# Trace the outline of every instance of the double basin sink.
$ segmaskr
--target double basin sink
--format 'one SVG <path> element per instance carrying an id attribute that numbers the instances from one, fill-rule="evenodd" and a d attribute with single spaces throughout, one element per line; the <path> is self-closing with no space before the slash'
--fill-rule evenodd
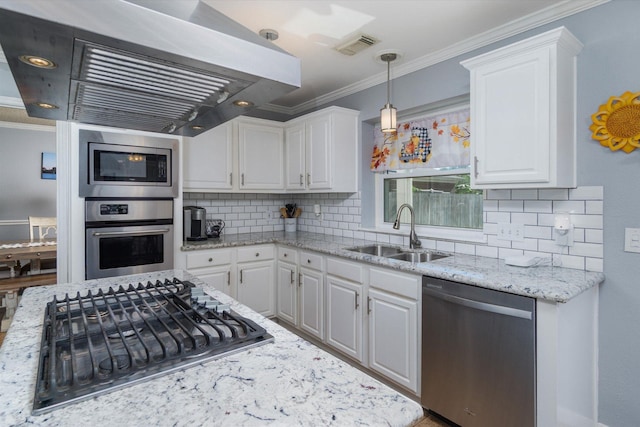
<path id="1" fill-rule="evenodd" d="M 369 245 L 351 248 L 347 248 L 347 250 L 360 253 L 365 254 L 414 263 L 427 262 L 447 257 L 448 255 L 443 253 L 427 251 L 428 252 L 419 252 L 386 245 L 376 244 L 372 245 Z"/>

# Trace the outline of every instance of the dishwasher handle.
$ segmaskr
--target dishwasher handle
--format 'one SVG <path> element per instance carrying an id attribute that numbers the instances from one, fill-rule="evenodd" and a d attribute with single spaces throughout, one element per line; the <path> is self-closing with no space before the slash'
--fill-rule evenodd
<path id="1" fill-rule="evenodd" d="M 533 320 L 533 313 L 529 311 L 498 305 L 472 300 L 465 298 L 434 290 L 423 285 L 422 292 L 425 294 L 459 305 L 478 310 L 530 320 Z"/>

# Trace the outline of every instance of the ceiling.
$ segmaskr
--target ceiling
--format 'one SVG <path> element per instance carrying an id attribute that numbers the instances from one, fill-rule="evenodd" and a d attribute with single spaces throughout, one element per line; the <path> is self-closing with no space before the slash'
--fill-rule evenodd
<path id="1" fill-rule="evenodd" d="M 387 77 L 387 65 L 379 59 L 381 53 L 399 53 L 399 58 L 391 64 L 391 79 L 395 78 L 473 50 L 485 45 L 562 18 L 609 1 L 605 0 L 418 0 L 370 1 L 361 0 L 339 1 L 308 0 L 201 0 L 256 33 L 265 28 L 276 30 L 280 36 L 273 43 L 302 60 L 302 86 L 262 108 L 287 114 L 296 114 L 385 82 Z M 371 37 L 380 41 L 351 56 L 340 53 L 336 49 L 361 35 Z M 20 104 L 20 100 L 7 104 L 7 99 L 0 97 L 0 107 L 14 107 Z M 4 109 L 0 108 L 0 121 L 4 120 Z M 0 85 L 10 85 L 14 82 L 0 81 Z M 0 54 L 0 63 L 5 59 Z"/>

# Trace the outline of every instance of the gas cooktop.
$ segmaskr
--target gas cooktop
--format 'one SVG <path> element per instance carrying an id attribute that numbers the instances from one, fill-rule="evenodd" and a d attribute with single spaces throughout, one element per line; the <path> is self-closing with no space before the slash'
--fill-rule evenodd
<path id="1" fill-rule="evenodd" d="M 86 297 L 78 293 L 74 298 L 67 295 L 60 299 L 55 298 L 46 306 L 39 359 L 39 364 L 33 410 L 35 415 L 51 411 L 60 407 L 125 387 L 252 347 L 274 341 L 264 328 L 232 311 L 228 305 L 223 304 L 209 296 L 190 282 L 173 278 L 160 281 L 134 284 L 87 293 Z"/>

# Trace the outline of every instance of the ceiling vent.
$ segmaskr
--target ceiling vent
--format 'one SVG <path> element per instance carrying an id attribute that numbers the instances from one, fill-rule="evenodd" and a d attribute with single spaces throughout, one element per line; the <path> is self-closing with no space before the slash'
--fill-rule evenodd
<path id="1" fill-rule="evenodd" d="M 354 39 L 352 39 L 345 43 L 334 48 L 339 52 L 345 55 L 352 56 L 361 51 L 378 43 L 380 41 L 368 35 L 360 34 Z"/>

